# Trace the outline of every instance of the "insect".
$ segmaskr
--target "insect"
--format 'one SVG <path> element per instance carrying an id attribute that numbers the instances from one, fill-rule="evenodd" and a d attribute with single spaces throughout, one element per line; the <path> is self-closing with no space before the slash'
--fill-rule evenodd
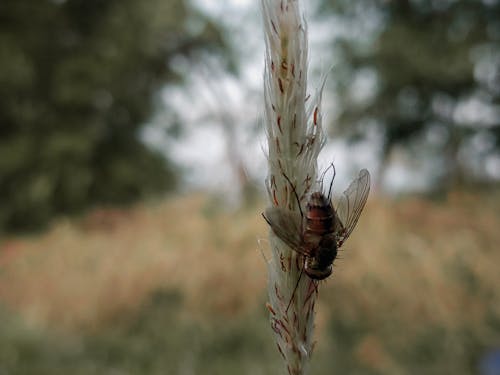
<path id="1" fill-rule="evenodd" d="M 370 188 L 370 174 L 366 169 L 362 169 L 357 177 L 344 192 L 335 208 L 331 200 L 331 192 L 336 169 L 332 165 L 334 174 L 332 178 L 327 196 L 322 192 L 322 188 L 325 171 L 320 180 L 321 189 L 310 194 L 306 202 L 304 214 L 299 198 L 294 186 L 288 177 L 284 173 L 284 176 L 292 188 L 296 198 L 300 212 L 293 211 L 279 207 L 273 207 L 267 208 L 263 216 L 276 235 L 292 249 L 303 256 L 304 261 L 299 280 L 304 271 L 312 280 L 323 280 L 331 275 L 334 261 L 337 256 L 338 251 L 348 238 L 355 227 L 366 202 Z"/>

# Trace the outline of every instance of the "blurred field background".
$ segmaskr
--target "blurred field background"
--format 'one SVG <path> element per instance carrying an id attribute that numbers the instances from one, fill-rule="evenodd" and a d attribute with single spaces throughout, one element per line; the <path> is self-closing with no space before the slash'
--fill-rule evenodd
<path id="1" fill-rule="evenodd" d="M 257 207 L 236 213 L 223 212 L 216 201 L 202 194 L 175 198 L 153 205 L 124 210 L 97 210 L 78 220 L 60 220 L 45 234 L 29 238 L 11 238 L 3 241 L 1 254 L 0 295 L 3 307 L 0 340 L 0 364 L 4 373 L 56 374 L 71 373 L 181 374 L 280 373 L 281 363 L 272 340 L 264 305 L 266 298 L 266 268 L 256 241 L 267 233 Z M 337 262 L 334 277 L 321 285 L 316 330 L 317 346 L 311 373 L 393 373 L 460 374 L 477 373 L 481 358 L 488 350 L 497 347 L 500 338 L 499 233 L 500 190 L 483 194 L 453 193 L 438 203 L 416 198 L 397 202 L 380 199 L 371 200 L 356 232 Z"/>
<path id="2" fill-rule="evenodd" d="M 260 215 L 266 205 L 262 192 L 265 169 L 259 115 L 262 111 L 261 84 L 264 51 L 258 6 L 252 1 L 208 1 L 28 0 L 0 2 L 0 353 L 0 374 L 278 374 L 284 371 L 268 322 L 266 283 L 267 226 Z M 500 348 L 500 1 L 320 1 L 305 4 L 311 39 L 311 79 L 314 83 L 329 64 L 334 64 L 325 91 L 325 125 L 330 137 L 322 163 L 334 162 L 339 173 L 333 189 L 339 194 L 359 168 L 367 167 L 374 178 L 372 193 L 358 225 L 336 262 L 333 276 L 321 284 L 315 334 L 317 341 L 310 374 L 499 374 Z"/>

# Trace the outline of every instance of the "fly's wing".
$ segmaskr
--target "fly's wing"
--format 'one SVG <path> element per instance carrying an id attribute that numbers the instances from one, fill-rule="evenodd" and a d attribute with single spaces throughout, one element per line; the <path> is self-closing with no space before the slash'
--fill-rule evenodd
<path id="1" fill-rule="evenodd" d="M 336 210 L 336 223 L 335 230 L 337 237 L 337 244 L 339 248 L 348 238 L 356 225 L 362 211 L 367 200 L 370 188 L 370 174 L 366 169 L 362 169 L 356 179 L 352 181 L 348 188 L 344 192 L 337 205 Z"/>
<path id="2" fill-rule="evenodd" d="M 302 218 L 300 213 L 277 207 L 271 207 L 266 209 L 263 215 L 275 234 L 292 249 L 300 253 L 304 254 L 302 247 L 302 240 L 301 236 L 302 232 L 301 224 Z"/>

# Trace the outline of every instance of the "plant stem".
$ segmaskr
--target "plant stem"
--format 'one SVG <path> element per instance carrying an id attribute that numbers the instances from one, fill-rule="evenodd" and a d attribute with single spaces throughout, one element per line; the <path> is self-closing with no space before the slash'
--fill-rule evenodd
<path id="1" fill-rule="evenodd" d="M 322 86 L 313 97 L 307 96 L 307 27 L 301 12 L 298 0 L 262 0 L 262 10 L 266 44 L 266 59 L 264 83 L 265 113 L 268 153 L 268 175 L 266 183 L 270 205 L 300 213 L 302 203 L 316 181 L 318 155 L 325 142 L 325 137 L 323 132 L 320 106 Z M 271 229 L 270 236 L 271 258 L 269 262 L 269 299 L 268 308 L 271 314 L 271 324 L 274 331 L 278 349 L 284 359 L 289 375 L 305 374 L 313 347 L 314 308 L 317 295 L 317 284 L 302 272 L 302 257 L 277 237 Z"/>

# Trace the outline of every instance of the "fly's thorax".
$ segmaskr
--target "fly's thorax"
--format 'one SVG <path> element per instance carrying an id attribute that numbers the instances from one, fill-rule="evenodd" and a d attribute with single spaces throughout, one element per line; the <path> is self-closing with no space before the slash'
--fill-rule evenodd
<path id="1" fill-rule="evenodd" d="M 338 248 L 337 247 L 337 241 L 334 234 L 330 233 L 322 237 L 322 238 L 316 251 L 315 256 L 319 264 L 324 267 L 327 265 L 332 264 L 335 259 L 337 255 Z"/>
<path id="2" fill-rule="evenodd" d="M 332 272 L 332 265 L 337 255 L 337 243 L 334 234 L 328 234 L 322 237 L 317 247 L 311 252 L 311 256 L 307 257 L 305 260 L 304 270 L 308 276 L 314 279 L 321 280 L 327 278 Z"/>
<path id="3" fill-rule="evenodd" d="M 314 192 L 310 196 L 306 206 L 305 219 L 305 231 L 320 235 L 333 232 L 334 226 L 335 214 L 331 202 L 325 195 L 320 192 Z"/>
<path id="4" fill-rule="evenodd" d="M 314 254 L 322 239 L 323 233 L 317 233 L 313 231 L 307 229 L 307 222 L 306 224 L 306 229 L 303 234 L 303 241 L 306 247 L 306 252 L 310 254 Z"/>

